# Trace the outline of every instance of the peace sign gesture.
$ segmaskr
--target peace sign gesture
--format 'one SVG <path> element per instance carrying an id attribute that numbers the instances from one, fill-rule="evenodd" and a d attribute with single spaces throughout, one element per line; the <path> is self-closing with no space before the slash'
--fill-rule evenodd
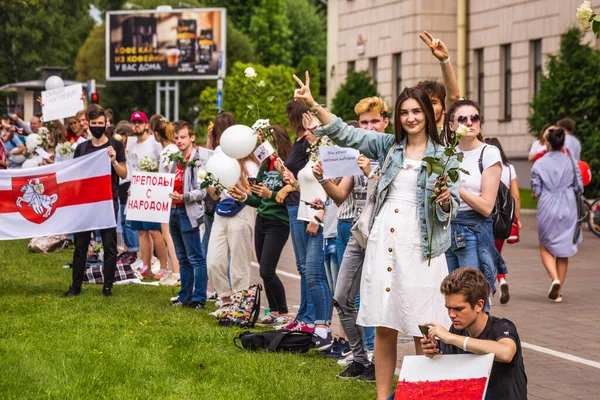
<path id="1" fill-rule="evenodd" d="M 306 83 L 304 84 L 294 73 L 293 77 L 295 81 L 299 84 L 300 88 L 294 91 L 294 100 L 298 100 L 303 102 L 309 107 L 313 107 L 316 103 L 310 91 L 310 78 L 309 73 L 307 70 L 305 74 L 305 79 Z"/>
<path id="2" fill-rule="evenodd" d="M 447 48 L 445 44 L 439 39 L 434 38 L 428 31 L 424 31 L 424 33 L 420 33 L 419 36 L 424 43 L 430 48 L 432 53 L 439 61 L 443 61 L 449 59 L 449 53 Z"/>

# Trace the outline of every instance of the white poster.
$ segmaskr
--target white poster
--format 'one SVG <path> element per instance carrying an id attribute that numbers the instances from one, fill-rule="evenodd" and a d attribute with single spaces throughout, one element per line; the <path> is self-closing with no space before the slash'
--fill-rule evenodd
<path id="1" fill-rule="evenodd" d="M 42 91 L 41 95 L 42 99 L 43 107 L 42 106 L 43 119 L 45 122 L 75 116 L 77 112 L 82 111 L 85 107 L 84 101 L 81 99 L 82 93 L 82 84 L 77 84 L 68 86 L 47 91 Z"/>
<path id="2" fill-rule="evenodd" d="M 130 193 L 127 204 L 126 216 L 127 220 L 165 223 L 169 222 L 172 200 L 169 196 L 173 191 L 175 175 L 167 173 L 133 172 L 131 180 Z"/>
<path id="3" fill-rule="evenodd" d="M 255 149 L 254 154 L 255 155 L 257 159 L 259 164 L 260 164 L 268 157 L 275 153 L 275 151 L 271 144 L 267 141 L 265 140 L 262 144 Z"/>
<path id="4" fill-rule="evenodd" d="M 324 170 L 323 177 L 324 179 L 328 179 L 348 176 L 363 175 L 363 173 L 358 164 L 359 151 L 351 148 L 344 148 L 337 146 L 319 146 L 319 156 Z"/>

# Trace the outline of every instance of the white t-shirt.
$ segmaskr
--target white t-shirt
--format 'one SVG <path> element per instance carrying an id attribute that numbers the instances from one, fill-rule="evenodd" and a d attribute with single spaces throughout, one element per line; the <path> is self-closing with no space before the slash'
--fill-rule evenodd
<path id="1" fill-rule="evenodd" d="M 529 153 L 529 155 L 535 155 L 541 151 L 546 150 L 546 146 L 545 144 L 541 144 L 539 140 L 536 140 L 531 146 Z"/>
<path id="2" fill-rule="evenodd" d="M 461 151 L 464 153 L 464 157 L 460 167 L 468 171 L 469 175 L 460 172 L 461 187 L 465 188 L 472 193 L 480 196 L 482 192 L 481 191 L 482 175 L 479 169 L 479 159 L 484 146 L 486 146 L 482 161 L 483 171 L 493 165 L 501 162 L 501 156 L 498 148 L 492 145 L 484 145 L 469 151 Z M 467 211 L 473 209 L 465 201 L 461 199 L 458 211 Z"/>
<path id="3" fill-rule="evenodd" d="M 517 175 L 514 167 L 512 164 L 508 164 L 508 167 L 506 164 L 502 164 L 502 169 L 501 182 L 503 182 L 509 189 L 511 186 L 511 181 L 517 178 Z"/>
<path id="4" fill-rule="evenodd" d="M 163 161 L 163 154 L 167 153 L 168 152 L 170 153 L 179 151 L 178 147 L 174 144 L 170 144 L 168 145 L 162 149 L 160 156 L 159 172 L 164 173 L 169 173 L 173 162 L 169 162 L 165 163 Z"/>
<path id="5" fill-rule="evenodd" d="M 300 201 L 297 219 L 310 222 L 318 212 L 307 205 L 302 201 L 311 202 L 318 198 L 325 202 L 327 196 L 322 186 L 314 176 L 311 168 L 315 165 L 315 161 L 309 160 L 307 164 L 298 173 L 298 179 L 300 187 Z"/>
<path id="6" fill-rule="evenodd" d="M 155 139 L 153 135 L 151 135 L 141 143 L 138 143 L 136 136 L 129 137 L 127 143 L 127 152 L 126 157 L 133 171 L 138 171 L 138 165 L 139 161 L 146 157 L 153 162 L 159 164 L 161 151 L 163 150 L 161 145 Z"/>

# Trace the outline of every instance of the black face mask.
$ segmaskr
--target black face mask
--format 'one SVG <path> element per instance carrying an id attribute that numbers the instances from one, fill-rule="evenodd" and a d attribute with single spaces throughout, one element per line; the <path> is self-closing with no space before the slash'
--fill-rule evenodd
<path id="1" fill-rule="evenodd" d="M 104 133 L 106 129 L 106 127 L 104 126 L 90 126 L 89 129 L 93 136 L 97 139 L 99 139 Z"/>

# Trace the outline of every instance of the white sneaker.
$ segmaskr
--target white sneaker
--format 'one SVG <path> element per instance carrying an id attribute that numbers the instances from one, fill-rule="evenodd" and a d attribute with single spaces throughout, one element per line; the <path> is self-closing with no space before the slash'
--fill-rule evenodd
<path id="1" fill-rule="evenodd" d="M 374 355 L 374 351 L 367 351 L 368 362 L 373 363 Z"/>
<path id="2" fill-rule="evenodd" d="M 173 296 L 175 297 L 171 297 L 170 300 L 172 302 L 177 300 L 178 298 L 178 296 Z"/>
<path id="3" fill-rule="evenodd" d="M 143 266 L 143 262 L 142 260 L 138 258 L 135 262 L 130 265 L 133 270 L 140 270 Z"/>
<path id="4" fill-rule="evenodd" d="M 354 357 L 352 353 L 349 354 L 349 355 L 344 358 L 337 361 L 338 365 L 345 367 L 346 367 L 352 363 L 354 359 Z"/>

